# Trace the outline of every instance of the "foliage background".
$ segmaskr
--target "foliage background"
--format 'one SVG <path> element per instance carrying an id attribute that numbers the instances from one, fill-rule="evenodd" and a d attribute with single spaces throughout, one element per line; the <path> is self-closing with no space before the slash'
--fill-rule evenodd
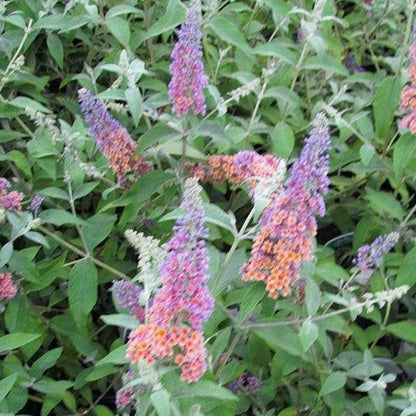
<path id="1" fill-rule="evenodd" d="M 236 241 L 231 223 L 241 227 L 251 207 L 246 189 L 226 186 L 204 186 L 204 199 L 209 205 L 211 276 L 222 275 L 215 293 L 217 308 L 204 329 L 211 361 L 205 379 L 194 385 L 179 383 L 175 372 L 162 377 L 163 390 L 144 392 L 137 414 L 276 415 L 317 415 L 416 414 L 414 383 L 416 334 L 414 219 L 413 215 L 416 164 L 414 136 L 399 126 L 400 91 L 406 81 L 407 56 L 414 9 L 413 1 L 302 1 L 293 0 L 221 1 L 203 1 L 203 58 L 210 85 L 205 91 L 209 116 L 190 119 L 193 137 L 186 153 L 190 160 L 202 160 L 209 154 L 231 154 L 247 148 L 289 159 L 289 165 L 297 156 L 317 111 L 325 110 L 331 124 L 331 190 L 327 198 L 327 216 L 320 220 L 315 262 L 306 268 L 307 288 L 289 299 L 267 300 L 262 284 L 240 282 L 239 269 L 250 253 L 250 241 Z M 40 216 L 41 226 L 32 231 L 30 214 L 19 216 L 9 213 L 1 229 L 0 267 L 13 273 L 19 284 L 19 294 L 4 306 L 0 325 L 0 415 L 115 415 L 114 397 L 121 384 L 126 333 L 134 324 L 114 308 L 110 289 L 113 279 L 135 275 L 137 258 L 122 235 L 128 227 L 167 241 L 170 235 L 174 217 L 165 216 L 178 206 L 181 190 L 177 175 L 182 147 L 180 122 L 172 114 L 167 92 L 170 58 L 177 28 L 184 20 L 186 3 L 178 0 L 109 1 L 21 1 L 3 1 L 0 5 L 0 124 L 0 174 L 26 195 L 26 201 L 38 193 L 46 197 Z M 119 191 L 105 159 L 100 155 L 82 120 L 76 94 L 80 87 L 88 88 L 106 102 L 110 111 L 138 142 L 137 151 L 155 163 L 156 170 L 137 181 L 125 194 Z M 337 310 L 333 297 L 350 277 L 351 260 L 360 246 L 392 230 L 400 230 L 403 239 L 368 282 L 353 287 L 357 296 L 407 284 L 411 289 L 398 303 L 363 311 L 357 319 L 347 312 L 322 319 L 318 317 Z M 235 396 L 225 386 L 246 371 L 262 380 L 257 394 L 241 391 Z M 279 327 L 244 327 L 251 314 L 256 321 L 267 319 Z M 316 323 L 308 334 L 303 322 Z"/>

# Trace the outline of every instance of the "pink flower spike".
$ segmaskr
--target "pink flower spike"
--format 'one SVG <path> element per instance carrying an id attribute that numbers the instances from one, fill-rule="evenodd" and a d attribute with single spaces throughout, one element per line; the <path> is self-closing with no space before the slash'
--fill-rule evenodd
<path id="1" fill-rule="evenodd" d="M 0 300 L 4 299 L 9 300 L 13 298 L 17 293 L 17 286 L 15 282 L 13 281 L 11 273 L 0 273 Z"/>

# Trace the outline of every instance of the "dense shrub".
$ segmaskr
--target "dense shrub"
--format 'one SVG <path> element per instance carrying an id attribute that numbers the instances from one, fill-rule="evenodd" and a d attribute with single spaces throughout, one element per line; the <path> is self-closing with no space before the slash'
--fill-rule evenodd
<path id="1" fill-rule="evenodd" d="M 254 1 L 106 0 L 21 0 L 0 3 L 0 355 L 0 415 L 268 415 L 416 415 L 415 353 L 416 337 L 414 202 L 416 182 L 415 67 L 414 1 L 258 0 Z"/>

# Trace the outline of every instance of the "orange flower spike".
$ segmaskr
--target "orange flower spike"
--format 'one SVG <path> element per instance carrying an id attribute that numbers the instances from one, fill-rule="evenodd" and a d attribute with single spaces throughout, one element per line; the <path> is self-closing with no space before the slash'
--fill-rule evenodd
<path id="1" fill-rule="evenodd" d="M 312 252 L 311 238 L 316 234 L 316 226 L 315 215 L 323 215 L 325 211 L 323 196 L 328 190 L 329 182 L 327 176 L 329 166 L 327 152 L 330 142 L 326 120 L 320 115 L 316 118 L 315 127 L 308 138 L 299 158 L 292 166 L 289 177 L 285 184 L 283 192 L 273 196 L 269 204 L 262 213 L 260 218 L 261 230 L 252 247 L 252 255 L 248 262 L 243 266 L 243 280 L 258 280 L 261 273 L 266 283 L 266 288 L 270 297 L 275 298 L 279 292 L 286 297 L 290 292 L 290 288 L 299 278 L 301 261 L 309 260 Z M 259 242 L 265 240 L 264 234 L 266 229 L 268 234 L 267 240 L 263 243 Z"/>

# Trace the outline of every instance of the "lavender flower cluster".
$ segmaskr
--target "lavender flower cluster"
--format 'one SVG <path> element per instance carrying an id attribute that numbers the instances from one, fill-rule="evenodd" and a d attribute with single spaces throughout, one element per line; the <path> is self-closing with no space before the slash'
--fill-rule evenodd
<path id="1" fill-rule="evenodd" d="M 378 237 L 370 244 L 365 245 L 359 248 L 356 259 L 354 259 L 354 263 L 362 272 L 367 271 L 372 271 L 376 267 L 380 266 L 383 256 L 389 252 L 397 243 L 399 239 L 400 235 L 398 232 L 391 232 L 391 233 Z"/>
<path id="2" fill-rule="evenodd" d="M 0 181 L 0 208 L 7 210 L 14 210 L 21 211 L 22 209 L 21 203 L 24 197 L 22 193 L 15 191 L 8 191 L 11 185 L 9 181 L 1 176 Z"/>
<path id="3" fill-rule="evenodd" d="M 128 309 L 129 313 L 137 318 L 140 322 L 144 322 L 145 316 L 145 309 L 139 303 L 139 298 L 141 293 L 141 289 L 138 285 L 133 282 L 125 280 L 117 280 L 119 281 L 114 281 L 111 289 L 114 297 L 117 303 L 120 307 Z"/>
<path id="4" fill-rule="evenodd" d="M 118 181 L 124 188 L 129 187 L 132 183 L 128 176 L 130 175 L 137 179 L 139 177 L 152 170 L 151 164 L 142 156 L 134 154 L 137 145 L 124 127 L 108 113 L 103 104 L 86 89 L 82 88 L 78 92 L 80 102 L 85 121 L 89 126 L 90 133 L 96 141 L 98 148 L 101 152 L 108 160 L 110 166 L 115 173 Z"/>
<path id="5" fill-rule="evenodd" d="M 206 110 L 205 101 L 203 90 L 208 84 L 208 79 L 203 70 L 201 40 L 201 13 L 195 0 L 187 11 L 186 20 L 178 32 L 178 41 L 175 46 L 171 55 L 172 61 L 170 68 L 172 78 L 169 84 L 169 96 L 173 103 L 173 112 L 178 116 L 188 114 L 190 108 L 193 108 L 194 113 L 204 115 Z"/>
<path id="6" fill-rule="evenodd" d="M 236 394 L 241 391 L 248 393 L 254 394 L 258 392 L 261 386 L 261 381 L 256 377 L 251 375 L 245 370 L 238 378 L 231 382 L 226 385 L 227 388 Z"/>

